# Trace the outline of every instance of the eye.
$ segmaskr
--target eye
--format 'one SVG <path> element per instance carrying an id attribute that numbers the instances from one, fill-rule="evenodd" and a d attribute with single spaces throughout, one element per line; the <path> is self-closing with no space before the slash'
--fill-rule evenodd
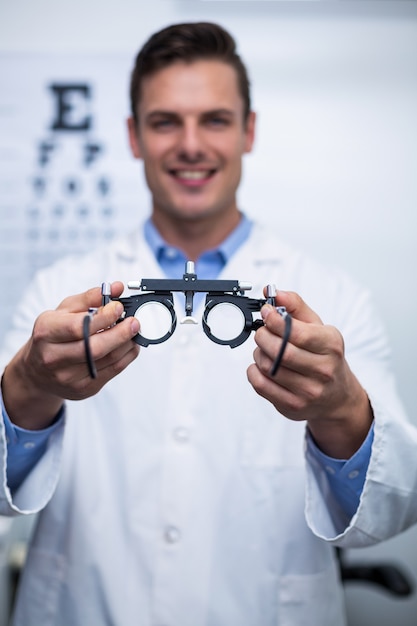
<path id="1" fill-rule="evenodd" d="M 172 121 L 170 120 L 160 120 L 153 122 L 153 127 L 156 128 L 166 128 L 172 125 Z"/>
<path id="2" fill-rule="evenodd" d="M 230 125 L 230 121 L 228 118 L 220 116 L 212 116 L 207 119 L 206 122 L 209 126 L 215 127 L 219 127 L 219 128 L 228 126 Z"/>
<path id="3" fill-rule="evenodd" d="M 176 120 L 172 118 L 156 118 L 151 121 L 151 128 L 158 131 L 164 131 L 169 130 L 175 127 L 176 125 Z"/>

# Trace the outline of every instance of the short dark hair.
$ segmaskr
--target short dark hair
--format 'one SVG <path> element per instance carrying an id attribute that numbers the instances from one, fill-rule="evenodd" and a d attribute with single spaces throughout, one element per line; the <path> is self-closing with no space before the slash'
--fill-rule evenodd
<path id="1" fill-rule="evenodd" d="M 236 70 L 239 92 L 242 97 L 244 106 L 244 117 L 246 121 L 251 108 L 250 95 L 250 84 L 246 68 L 236 50 L 236 43 L 233 37 L 223 28 L 215 23 L 203 22 L 196 22 L 171 25 L 153 34 L 143 46 L 137 55 L 131 77 L 130 88 L 130 97 L 131 111 L 133 118 L 137 121 L 137 106 L 141 96 L 141 88 L 144 77 L 148 76 L 178 61 L 189 63 L 199 60 L 219 60 L 232 66 Z"/>

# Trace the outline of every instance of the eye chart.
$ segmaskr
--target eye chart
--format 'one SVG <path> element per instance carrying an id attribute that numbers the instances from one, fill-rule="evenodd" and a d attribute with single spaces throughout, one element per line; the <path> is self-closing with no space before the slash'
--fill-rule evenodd
<path id="1" fill-rule="evenodd" d="M 12 311 L 35 271 L 67 253 L 81 252 L 104 242 L 121 232 L 131 229 L 148 209 L 149 201 L 140 164 L 130 156 L 125 120 L 129 113 L 129 79 L 133 56 L 114 55 L 34 55 L 8 53 L 0 56 L 0 255 L 1 300 L 0 305 L 0 342 L 9 325 Z"/>

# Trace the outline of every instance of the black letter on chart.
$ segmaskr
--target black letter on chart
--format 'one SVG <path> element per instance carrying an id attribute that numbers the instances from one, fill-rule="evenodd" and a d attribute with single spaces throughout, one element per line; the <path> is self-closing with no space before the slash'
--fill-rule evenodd
<path id="1" fill-rule="evenodd" d="M 66 84 L 51 84 L 50 88 L 55 97 L 56 108 L 55 111 L 55 119 L 52 124 L 51 129 L 55 131 L 66 131 L 75 132 L 86 131 L 90 129 L 92 124 L 92 116 L 86 113 L 87 104 L 91 97 L 90 85 L 83 83 L 68 83 Z"/>

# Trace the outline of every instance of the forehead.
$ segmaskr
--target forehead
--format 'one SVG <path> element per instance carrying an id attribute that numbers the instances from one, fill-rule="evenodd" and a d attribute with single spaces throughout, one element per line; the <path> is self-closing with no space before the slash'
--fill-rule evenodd
<path id="1" fill-rule="evenodd" d="M 217 60 L 202 60 L 189 63 L 177 62 L 166 67 L 143 79 L 141 89 L 140 112 L 145 114 L 155 110 L 167 110 L 180 112 L 193 111 L 200 111 L 223 108 L 243 113 L 243 100 L 239 91 L 236 71 L 231 65 Z"/>

